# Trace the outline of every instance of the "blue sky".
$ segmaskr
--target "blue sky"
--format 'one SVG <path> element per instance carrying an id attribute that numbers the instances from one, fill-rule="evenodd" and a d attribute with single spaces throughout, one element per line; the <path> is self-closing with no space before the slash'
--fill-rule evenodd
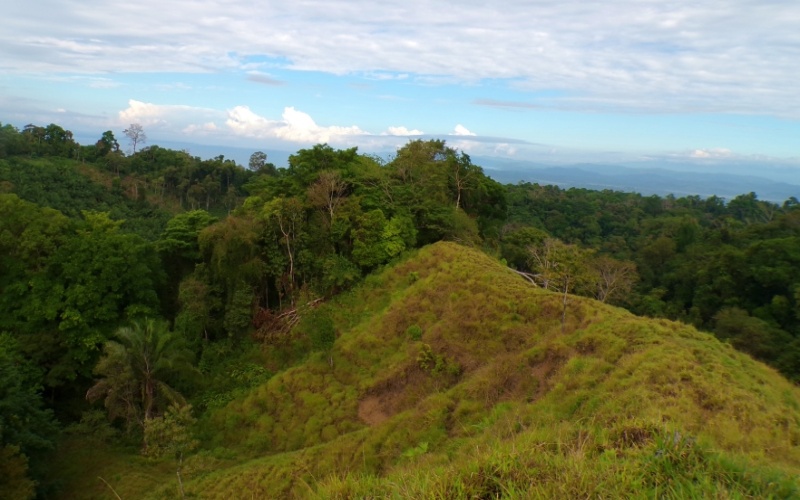
<path id="1" fill-rule="evenodd" d="M 16 125 L 58 123 L 89 141 L 109 128 L 119 136 L 130 123 L 142 124 L 152 145 L 164 141 L 291 151 L 319 142 L 371 152 L 392 151 L 412 137 L 439 137 L 473 155 L 545 162 L 678 160 L 740 164 L 779 163 L 800 170 L 800 4 L 796 1 L 731 0 L 699 2 L 682 0 L 532 1 L 506 0 L 503 4 L 472 1 L 297 0 L 292 2 L 216 1 L 121 1 L 8 0 L 0 24 L 0 122 Z"/>

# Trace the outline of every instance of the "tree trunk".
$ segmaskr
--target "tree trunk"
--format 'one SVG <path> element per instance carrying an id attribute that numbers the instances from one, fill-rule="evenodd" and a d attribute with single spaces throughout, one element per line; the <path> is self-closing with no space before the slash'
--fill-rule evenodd
<path id="1" fill-rule="evenodd" d="M 181 453 L 183 452 L 179 453 L 179 463 L 176 474 L 178 480 L 181 497 L 183 499 L 185 498 L 185 494 L 183 485 L 182 480 L 181 473 L 183 453 Z"/>
<path id="2" fill-rule="evenodd" d="M 562 333 L 565 329 L 566 314 L 567 306 L 567 295 L 569 287 L 569 282 L 568 277 L 565 281 L 563 299 L 563 303 L 561 323 Z"/>

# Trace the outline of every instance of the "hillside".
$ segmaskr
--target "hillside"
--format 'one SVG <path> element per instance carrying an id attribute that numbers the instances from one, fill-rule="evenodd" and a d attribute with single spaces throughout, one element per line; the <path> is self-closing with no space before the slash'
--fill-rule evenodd
<path id="1" fill-rule="evenodd" d="M 406 260 L 366 279 L 362 286 L 309 313 L 292 334 L 316 339 L 322 350 L 216 411 L 198 425 L 203 450 L 187 457 L 182 471 L 186 496 L 199 498 L 388 497 L 492 498 L 498 496 L 546 497 L 709 496 L 791 497 L 800 494 L 796 478 L 800 467 L 800 391 L 773 370 L 694 328 L 665 320 L 641 318 L 590 299 L 570 296 L 562 326 L 562 296 L 535 288 L 497 262 L 478 251 L 450 243 L 438 243 L 419 250 Z M 91 453 L 74 444 L 61 456 L 65 494 L 77 498 L 110 498 L 110 490 L 95 477 L 101 474 L 123 498 L 174 498 L 178 492 L 171 461 L 153 462 L 131 456 Z M 80 464 L 83 459 L 94 470 L 71 476 L 67 463 Z M 332 325 L 338 337 L 330 348 L 324 340 Z"/>

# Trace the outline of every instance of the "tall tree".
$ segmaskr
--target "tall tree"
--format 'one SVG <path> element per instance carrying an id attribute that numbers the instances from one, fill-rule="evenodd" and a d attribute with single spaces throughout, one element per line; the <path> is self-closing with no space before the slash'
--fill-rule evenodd
<path id="1" fill-rule="evenodd" d="M 143 428 L 147 422 L 164 411 L 169 403 L 185 403 L 184 397 L 172 386 L 180 377 L 196 372 L 192 364 L 193 353 L 188 349 L 184 338 L 175 332 L 169 331 L 166 322 L 152 319 L 133 322 L 131 326 L 119 328 L 115 333 L 115 340 L 110 340 L 105 344 L 103 356 L 95 367 L 95 373 L 103 377 L 85 394 L 89 401 L 103 400 L 111 418 L 123 417 L 131 426 L 135 424 Z"/>
<path id="2" fill-rule="evenodd" d="M 295 270 L 297 246 L 297 240 L 300 234 L 305 218 L 305 211 L 302 202 L 297 198 L 285 198 L 281 197 L 271 201 L 265 205 L 263 210 L 265 215 L 274 222 L 280 233 L 282 242 L 285 246 L 289 265 L 288 274 L 289 286 L 288 284 L 289 294 L 293 293 L 295 286 Z"/>
<path id="3" fill-rule="evenodd" d="M 124 134 L 128 139 L 131 144 L 134 155 L 136 152 L 137 146 L 146 142 L 147 137 L 142 126 L 137 123 L 133 123 L 128 128 L 123 131 Z"/>
<path id="4" fill-rule="evenodd" d="M 99 139 L 95 145 L 97 151 L 97 155 L 100 157 L 104 156 L 110 153 L 115 153 L 119 152 L 120 148 L 119 144 L 114 136 L 113 132 L 109 130 L 103 133 L 101 139 Z"/>
<path id="5" fill-rule="evenodd" d="M 276 169 L 275 165 L 267 161 L 268 159 L 267 154 L 261 151 L 255 151 L 250 157 L 248 165 L 249 170 L 259 174 L 272 175 L 276 174 Z"/>
<path id="6" fill-rule="evenodd" d="M 341 177 L 338 171 L 321 171 L 319 177 L 307 190 L 307 198 L 312 205 L 325 213 L 329 224 L 333 223 L 337 209 L 344 199 L 347 191 L 347 183 Z"/>

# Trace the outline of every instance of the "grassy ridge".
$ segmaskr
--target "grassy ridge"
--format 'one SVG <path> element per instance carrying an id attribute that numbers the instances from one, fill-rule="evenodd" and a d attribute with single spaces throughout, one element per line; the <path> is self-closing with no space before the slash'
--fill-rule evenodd
<path id="1" fill-rule="evenodd" d="M 318 317 L 330 318 L 339 336 L 330 352 L 320 352 L 216 411 L 204 423 L 208 449 L 188 459 L 184 476 L 187 496 L 210 498 L 300 498 L 427 497 L 449 498 L 627 496 L 791 497 L 800 495 L 795 477 L 800 470 L 800 392 L 776 372 L 691 327 L 669 321 L 638 318 L 625 311 L 584 298 L 569 297 L 565 324 L 561 325 L 561 296 L 535 288 L 479 251 L 442 242 L 420 250 L 403 262 L 367 279 L 359 289 L 315 310 L 298 327 L 296 334 L 314 336 Z M 145 492 L 158 499 L 177 494 L 175 484 Z"/>

